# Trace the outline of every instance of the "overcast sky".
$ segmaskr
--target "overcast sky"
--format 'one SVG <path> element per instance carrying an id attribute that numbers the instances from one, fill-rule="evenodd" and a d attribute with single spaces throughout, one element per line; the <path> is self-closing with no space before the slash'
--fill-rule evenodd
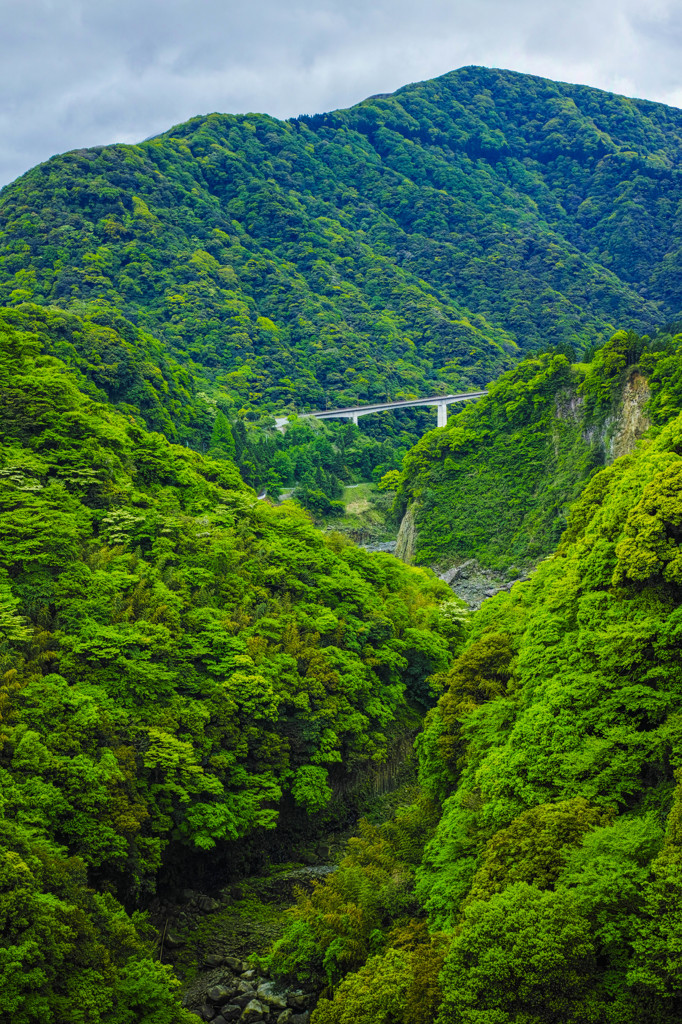
<path id="1" fill-rule="evenodd" d="M 590 85 L 682 106 L 682 2 L 676 0 L 556 0 L 249 0 L 0 0 L 0 79 L 4 101 L 0 105 L 0 185 L 59 151 L 116 141 L 137 142 L 199 113 L 263 111 L 282 118 L 348 106 L 376 92 L 389 92 L 410 82 L 431 78 L 467 64 L 501 67 Z"/>

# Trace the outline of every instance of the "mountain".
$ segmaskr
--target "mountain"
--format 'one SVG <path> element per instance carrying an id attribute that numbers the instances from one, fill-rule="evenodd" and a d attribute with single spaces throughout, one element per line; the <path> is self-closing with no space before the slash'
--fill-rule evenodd
<path id="1" fill-rule="evenodd" d="M 392 756 L 416 738 L 421 785 L 393 794 L 394 818 L 361 824 L 339 867 L 301 898 L 261 968 L 306 988 L 280 1016 L 299 1024 L 673 1024 L 682 1016 L 681 852 L 682 335 L 677 334 L 681 112 L 659 105 L 501 71 L 467 68 L 346 110 L 282 123 L 262 115 L 199 117 L 139 146 L 104 147 L 53 158 L 0 194 L 0 654 L 0 1021 L 15 1024 L 191 1024 L 145 913 L 157 888 L 173 893 L 196 879 L 221 885 L 274 859 L 306 858 L 329 822 L 347 823 Z M 323 516 L 350 471 L 398 483 L 418 562 L 475 561 L 503 573 L 531 573 L 471 615 L 431 571 L 362 550 L 337 533 L 318 531 L 298 503 L 260 501 L 250 485 L 290 486 Z M 487 396 L 426 436 L 401 459 L 411 434 L 396 427 L 313 426 L 299 420 L 276 436 L 273 411 L 492 382 Z M 231 1006 L 211 970 L 202 974 L 216 996 L 200 1006 L 203 1019 L 259 1020 L 264 1014 L 241 967 Z M 201 998 L 202 928 L 182 911 L 167 942 L 196 960 L 183 978 Z"/>
<path id="2" fill-rule="evenodd" d="M 656 104 L 510 72 L 471 67 L 335 112 L 281 122 L 264 115 L 198 117 L 138 146 L 114 145 L 67 153 L 33 169 L 0 193 L 0 301 L 12 306 L 28 300 L 97 318 L 110 308 L 161 341 L 169 354 L 210 386 L 272 411 L 288 406 L 316 407 L 484 384 L 512 365 L 520 354 L 557 344 L 587 350 L 617 327 L 647 331 L 678 316 L 682 267 L 680 226 L 682 111 Z"/>

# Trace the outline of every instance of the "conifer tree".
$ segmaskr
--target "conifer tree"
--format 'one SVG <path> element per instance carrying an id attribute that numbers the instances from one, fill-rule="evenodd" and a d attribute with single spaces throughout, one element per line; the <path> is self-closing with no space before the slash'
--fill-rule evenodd
<path id="1" fill-rule="evenodd" d="M 224 458 L 235 459 L 235 443 L 229 421 L 222 411 L 218 410 L 215 419 L 210 442 L 210 453 L 217 457 Z"/>

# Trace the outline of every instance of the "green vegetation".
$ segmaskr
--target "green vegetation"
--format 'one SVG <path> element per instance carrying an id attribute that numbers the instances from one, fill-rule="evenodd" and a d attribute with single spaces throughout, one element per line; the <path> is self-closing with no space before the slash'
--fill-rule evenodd
<path id="1" fill-rule="evenodd" d="M 46 350 L 74 366 L 89 394 L 142 417 L 148 427 L 204 453 L 235 458 L 246 483 L 273 496 L 291 489 L 320 522 L 338 516 L 341 487 L 400 469 L 402 458 L 424 433 L 429 413 L 375 417 L 354 433 L 350 425 L 295 422 L 289 438 L 274 431 L 273 413 L 485 385 L 525 353 L 557 346 L 571 357 L 601 345 L 616 321 L 646 330 L 678 315 L 679 235 L 675 210 L 682 199 L 675 168 L 682 130 L 682 116 L 671 108 L 503 71 L 466 68 L 345 110 L 283 123 L 262 115 L 198 117 L 138 146 L 102 147 L 54 158 L 4 189 L 0 198 L 0 299 L 10 306 L 2 322 L 41 335 Z M 473 537 L 454 544 L 463 554 L 475 547 L 491 566 L 521 567 L 552 549 L 560 532 L 562 508 L 600 459 L 600 452 L 583 450 L 570 417 L 552 426 L 562 449 L 550 475 L 559 475 L 541 510 L 529 509 L 527 497 L 549 462 L 541 438 L 524 437 L 523 452 L 531 461 L 523 486 L 507 480 Z M 438 517 L 480 505 L 477 495 L 440 494 L 426 487 L 419 558 L 437 560 L 444 551 Z M 499 464 L 478 481 L 480 495 L 507 473 Z M 544 396 L 566 384 L 557 370 L 542 385 Z M 504 523 L 498 541 L 489 536 L 500 515 Z M 519 517 L 530 537 L 515 535 Z"/>
<path id="2" fill-rule="evenodd" d="M 55 157 L 0 194 L 0 565 L 0 1018 L 16 1024 L 190 1024 L 142 911 L 161 881 L 171 884 L 191 865 L 233 864 L 236 874 L 277 829 L 281 849 L 330 822 L 349 793 L 360 804 L 377 778 L 399 778 L 396 761 L 418 726 L 419 790 L 387 821 L 365 822 L 333 875 L 301 899 L 286 921 L 251 899 L 247 909 L 280 936 L 267 956 L 272 972 L 324 990 L 311 1024 L 675 1024 L 682 1016 L 682 856 L 680 610 L 682 595 L 682 336 L 679 321 L 682 113 L 671 108 L 506 72 L 467 68 L 346 110 L 282 123 L 263 115 L 199 117 L 139 146 L 109 146 Z M 537 566 L 532 578 L 493 598 L 472 618 L 432 572 L 361 550 L 348 539 L 380 539 L 409 504 L 417 516 L 416 561 L 445 564 L 471 558 L 508 575 Z M 306 420 L 305 410 L 489 384 L 488 397 L 453 414 L 446 429 L 424 433 L 434 414 L 420 410 L 349 423 Z M 214 935 L 221 922 L 201 925 L 178 962 Z M 286 432 L 275 431 L 275 414 L 292 413 Z"/>
<path id="3" fill-rule="evenodd" d="M 285 490 L 296 491 L 296 498 L 321 521 L 340 512 L 332 502 L 340 497 L 346 484 L 356 480 L 377 480 L 388 471 L 399 467 L 406 452 L 429 426 L 434 414 L 420 409 L 375 417 L 361 429 L 346 421 L 323 422 L 293 416 L 284 433 L 276 432 L 273 416 L 241 405 L 241 397 L 211 383 L 193 366 L 183 368 L 154 337 L 136 327 L 113 310 L 92 312 L 86 316 L 24 303 L 16 308 L 0 308 L 0 329 L 28 332 L 39 337 L 43 351 L 67 363 L 80 389 L 97 401 L 106 402 L 151 430 L 162 432 L 170 441 L 181 442 L 216 459 L 235 461 L 245 482 L 275 499 Z"/>
<path id="4" fill-rule="evenodd" d="M 585 440 L 582 410 L 573 411 L 581 376 L 564 355 L 547 354 L 524 361 L 492 385 L 488 396 L 450 419 L 447 429 L 426 434 L 406 457 L 400 488 L 401 506 L 417 501 L 417 560 L 432 563 L 477 557 L 481 563 L 514 571 L 523 570 L 553 549 L 566 522 L 562 515 L 567 501 L 578 493 L 591 469 L 605 461 L 603 445 Z"/>
<path id="5" fill-rule="evenodd" d="M 677 210 L 682 194 L 676 168 L 682 131 L 682 113 L 672 108 L 495 69 L 466 68 L 333 113 L 281 122 L 264 115 L 198 117 L 138 146 L 111 145 L 57 156 L 4 189 L 0 198 L 0 301 L 11 306 L 27 301 L 93 316 L 119 314 L 162 341 L 174 359 L 206 376 L 214 387 L 271 412 L 425 393 L 489 382 L 519 354 L 559 343 L 588 349 L 619 323 L 644 331 L 679 314 L 680 234 Z"/>
<path id="6" fill-rule="evenodd" d="M 299 421 L 290 440 L 274 431 L 273 414 L 486 385 L 525 354 L 559 345 L 571 358 L 601 345 L 616 323 L 647 331 L 679 314 L 680 240 L 676 210 L 682 198 L 675 165 L 682 135 L 682 116 L 671 108 L 503 71 L 467 68 L 334 113 L 281 122 L 263 115 L 198 117 L 140 145 L 101 147 L 55 157 L 4 189 L 0 197 L 0 301 L 11 307 L 2 323 L 41 334 L 46 349 L 74 367 L 88 393 L 142 417 L 149 428 L 200 451 L 235 458 L 246 483 L 273 496 L 297 487 L 297 498 L 320 521 L 336 517 L 341 487 L 400 469 L 402 457 L 424 434 L 430 413 L 375 417 L 354 434 L 342 422 L 313 427 Z M 590 470 L 586 464 L 556 491 L 533 524 L 528 550 L 506 524 L 502 543 L 490 546 L 479 529 L 474 542 L 492 565 L 520 565 L 551 549 L 558 537 L 556 512 Z M 440 541 L 423 534 L 423 559 L 438 557 Z M 529 439 L 531 457 L 546 461 Z"/>
<path id="7" fill-rule="evenodd" d="M 142 921 L 127 916 L 117 898 L 131 910 L 153 890 L 159 871 L 185 850 L 210 850 L 275 827 L 281 812 L 320 815 L 342 783 L 386 758 L 390 740 L 429 698 L 426 676 L 444 668 L 462 638 L 449 591 L 428 572 L 410 569 L 388 556 L 370 556 L 338 535 L 322 536 L 299 507 L 258 502 L 226 455 L 230 435 L 217 417 L 211 444 L 223 457 L 211 459 L 143 428 L 139 415 L 118 411 L 79 390 L 82 379 L 62 361 L 41 351 L 41 335 L 0 327 L 0 833 L 1 881 L 0 1004 L 13 1021 L 151 1022 L 186 1019 L 172 997 L 172 978 L 151 956 Z"/>
<path id="8" fill-rule="evenodd" d="M 466 647 L 436 682 L 443 692 L 418 742 L 422 797 L 397 815 L 394 825 L 366 829 L 351 845 L 339 872 L 301 903 L 271 957 L 274 969 L 303 978 L 309 970 L 326 974 L 328 991 L 313 1016 L 313 1024 L 347 1024 L 353 1011 L 364 1024 L 412 1024 L 414 1019 L 449 1024 L 510 1024 L 518 1022 L 673 1024 L 682 1014 L 679 951 L 682 945 L 682 849 L 680 845 L 680 660 L 682 416 L 678 416 L 627 455 L 593 476 L 571 509 L 566 530 L 555 554 L 541 562 L 532 578 L 487 602 L 474 617 Z M 671 355 L 664 353 L 658 365 L 669 368 Z"/>
<path id="9" fill-rule="evenodd" d="M 396 540 L 399 522 L 394 510 L 395 491 L 383 489 L 372 483 L 357 483 L 344 488 L 341 498 L 343 512 L 340 516 L 332 518 L 328 521 L 327 527 L 347 535 L 357 543 L 366 544 L 379 544 Z M 398 470 L 393 470 L 398 475 Z"/>
<path id="10" fill-rule="evenodd" d="M 642 432 L 649 419 L 660 425 L 682 410 L 682 335 L 662 332 L 648 337 L 621 330 L 592 354 L 591 362 L 571 365 L 566 355 L 552 351 L 524 360 L 489 387 L 489 395 L 452 416 L 445 430 L 428 432 L 405 457 L 399 481 L 398 512 L 415 502 L 417 537 L 415 560 L 427 564 L 446 564 L 472 558 L 512 575 L 532 567 L 555 548 L 566 525 L 567 509 L 592 474 L 618 455 L 626 419 L 634 419 Z M 624 438 L 631 446 L 635 435 Z"/>

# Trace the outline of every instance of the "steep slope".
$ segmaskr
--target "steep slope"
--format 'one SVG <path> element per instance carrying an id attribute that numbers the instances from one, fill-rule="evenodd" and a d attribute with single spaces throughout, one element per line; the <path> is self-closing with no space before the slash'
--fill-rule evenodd
<path id="1" fill-rule="evenodd" d="M 682 336 L 661 334 L 651 338 L 620 330 L 585 363 L 571 365 L 565 356 L 548 353 L 523 361 L 493 384 L 485 398 L 450 419 L 446 429 L 427 433 L 405 457 L 398 500 L 405 514 L 403 557 L 410 561 L 441 565 L 445 570 L 471 559 L 511 576 L 529 569 L 554 549 L 566 524 L 567 509 L 593 472 L 631 449 L 652 423 L 658 427 L 681 410 Z"/>
<path id="2" fill-rule="evenodd" d="M 404 455 L 434 419 L 433 410 L 414 410 L 408 420 L 391 415 L 375 416 L 363 431 L 348 422 L 333 420 L 325 423 L 310 419 L 292 419 L 285 433 L 276 430 L 274 418 L 263 410 L 243 408 L 244 393 L 216 388 L 193 366 L 181 365 L 153 335 L 131 323 L 110 307 L 92 308 L 84 317 L 57 308 L 24 303 L 16 307 L 0 308 L 0 329 L 27 333 L 39 338 L 43 353 L 55 356 L 66 363 L 79 388 L 95 400 L 108 403 L 146 428 L 163 433 L 167 439 L 221 459 L 234 459 L 246 483 L 276 499 L 284 488 L 296 488 L 297 499 L 321 518 L 334 511 L 333 499 L 341 497 L 344 484 L 361 478 L 371 479 L 399 466 Z"/>
<path id="3" fill-rule="evenodd" d="M 678 904 L 682 890 L 680 834 L 678 709 L 680 701 L 679 626 L 680 417 L 654 440 L 595 476 L 571 510 L 569 525 L 557 553 L 541 565 L 532 581 L 489 603 L 478 615 L 473 644 L 448 676 L 449 687 L 424 736 L 424 780 L 437 791 L 448 792 L 440 825 L 424 863 L 421 886 L 429 908 L 443 921 L 464 911 L 462 930 L 445 963 L 442 1022 L 458 1020 L 471 1009 L 538 1012 L 550 990 L 566 1019 L 579 1019 L 590 1004 L 596 1020 L 675 1021 L 680 1013 Z M 490 974 L 490 944 L 511 970 L 506 994 Z M 513 929 L 534 928 L 523 940 L 524 953 L 514 949 Z M 521 954 L 528 969 L 521 989 L 516 984 Z"/>
<path id="4" fill-rule="evenodd" d="M 466 648 L 436 683 L 443 693 L 418 742 L 423 796 L 389 825 L 366 829 L 351 845 L 338 873 L 299 905 L 295 921 L 270 958 L 274 969 L 304 977 L 311 969 L 325 974 L 329 989 L 313 1015 L 311 1024 L 375 1024 L 389 1018 L 395 1024 L 511 1024 L 515 1023 L 674 1024 L 682 1012 L 682 869 L 680 763 L 680 606 L 682 594 L 682 415 L 592 478 L 573 506 L 558 550 L 542 562 L 531 579 L 490 600 L 475 614 Z"/>
<path id="5" fill-rule="evenodd" d="M 508 365 L 518 352 L 557 342 L 589 348 L 614 324 L 646 329 L 678 314 L 681 113 L 672 108 L 508 72 L 465 68 L 433 81 L 405 87 L 391 96 L 374 97 L 348 110 L 284 122 L 262 115 L 212 115 L 194 119 L 138 146 L 109 146 L 57 156 L 4 189 L 0 198 L 0 300 L 12 304 L 26 300 L 75 308 L 112 305 L 163 341 L 183 363 L 194 362 L 225 388 L 237 387 L 253 401 L 316 406 L 485 383 Z"/>
<path id="6" fill-rule="evenodd" d="M 151 893 L 163 866 L 211 849 L 235 862 L 283 818 L 304 828 L 328 806 L 334 791 L 384 759 L 392 738 L 414 727 L 418 709 L 430 700 L 424 677 L 446 662 L 460 634 L 459 616 L 445 587 L 430 574 L 408 569 L 388 556 L 370 556 L 339 537 L 320 535 L 300 508 L 259 502 L 228 459 L 213 461 L 144 429 L 136 419 L 82 393 L 76 375 L 58 358 L 41 353 L 41 336 L 4 325 L 0 326 L 0 996 L 0 1017 L 27 1024 L 43 1019 L 114 1024 L 188 1019 L 172 997 L 173 979 L 151 955 L 143 920 L 127 918 L 114 893 L 133 910 Z"/>

